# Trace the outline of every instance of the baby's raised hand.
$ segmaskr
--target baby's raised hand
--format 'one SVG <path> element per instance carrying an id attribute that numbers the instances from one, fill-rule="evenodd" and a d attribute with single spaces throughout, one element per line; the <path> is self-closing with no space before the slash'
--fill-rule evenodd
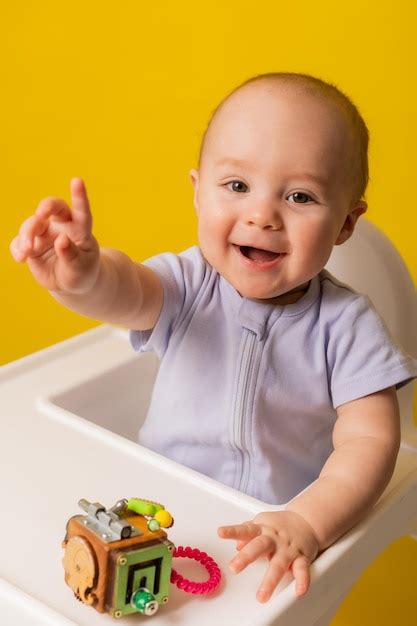
<path id="1" fill-rule="evenodd" d="M 34 214 L 23 222 L 17 235 L 10 244 L 10 250 L 13 257 L 17 262 L 27 262 L 32 273 L 38 282 L 48 290 L 71 294 L 87 293 L 94 284 L 98 274 L 100 254 L 98 243 L 92 234 L 92 218 L 84 182 L 79 178 L 72 178 L 71 187 L 72 209 L 68 206 L 64 200 L 52 197 L 45 198 L 39 204 Z"/>
<path id="2" fill-rule="evenodd" d="M 257 592 L 257 599 L 261 602 L 267 601 L 288 569 L 291 569 L 296 581 L 296 592 L 300 597 L 307 592 L 310 582 L 309 566 L 316 557 L 319 550 L 318 541 L 312 528 L 298 513 L 286 511 L 260 513 L 251 521 L 237 525 L 219 527 L 218 531 L 219 537 L 237 540 L 237 547 L 239 554 L 232 559 L 229 566 L 235 573 L 239 573 L 255 560 L 261 557 L 266 557 L 270 560 L 267 571 Z"/>

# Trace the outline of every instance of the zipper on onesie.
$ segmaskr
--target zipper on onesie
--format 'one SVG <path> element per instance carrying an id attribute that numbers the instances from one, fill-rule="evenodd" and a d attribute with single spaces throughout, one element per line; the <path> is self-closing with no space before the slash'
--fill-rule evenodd
<path id="1" fill-rule="evenodd" d="M 232 431 L 231 435 L 234 446 L 238 452 L 240 464 L 240 471 L 236 471 L 234 487 L 239 490 L 245 493 L 247 492 L 251 470 L 251 461 L 250 452 L 248 448 L 248 428 L 251 422 L 251 414 L 257 371 L 259 364 L 259 359 L 256 354 L 260 352 L 256 333 L 243 327 L 243 334 L 239 353 L 238 366 L 235 391 L 234 396 L 235 399 L 232 414 Z"/>

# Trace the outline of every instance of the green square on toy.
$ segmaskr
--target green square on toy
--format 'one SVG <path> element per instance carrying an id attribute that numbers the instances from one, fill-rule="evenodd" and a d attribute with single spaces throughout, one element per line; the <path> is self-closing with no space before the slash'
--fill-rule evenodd
<path id="1" fill-rule="evenodd" d="M 137 608 L 131 605 L 132 595 L 141 587 L 146 587 L 159 605 L 168 601 L 174 544 L 167 540 L 163 542 L 159 541 L 129 550 L 125 550 L 117 556 L 115 567 L 115 573 L 113 593 L 113 614 L 117 613 L 117 617 L 137 612 Z"/>

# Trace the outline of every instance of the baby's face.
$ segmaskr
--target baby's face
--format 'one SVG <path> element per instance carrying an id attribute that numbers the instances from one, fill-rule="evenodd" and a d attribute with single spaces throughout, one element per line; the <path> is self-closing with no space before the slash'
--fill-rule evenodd
<path id="1" fill-rule="evenodd" d="M 200 247 L 207 261 L 245 297 L 285 303 L 295 301 L 303 294 L 299 292 L 325 265 L 335 244 L 343 243 L 352 233 L 356 220 L 366 209 L 366 203 L 362 202 L 350 207 L 352 189 L 349 166 L 350 137 L 340 112 L 331 103 L 322 103 L 310 96 L 260 82 L 246 86 L 230 97 L 216 115 L 207 134 L 200 170 L 190 172 L 195 191 L 194 201 L 198 216 L 198 230 Z"/>

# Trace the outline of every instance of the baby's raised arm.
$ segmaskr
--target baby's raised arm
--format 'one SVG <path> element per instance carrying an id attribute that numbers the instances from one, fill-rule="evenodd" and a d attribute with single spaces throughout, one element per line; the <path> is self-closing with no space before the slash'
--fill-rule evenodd
<path id="1" fill-rule="evenodd" d="M 106 322 L 119 324 L 128 328 L 141 330 L 152 328 L 157 320 L 162 306 L 163 292 L 159 277 L 146 266 L 134 262 L 125 254 L 119 251 L 100 247 L 92 232 L 92 216 L 84 182 L 79 177 L 71 180 L 72 208 L 61 199 L 50 197 L 41 201 L 34 214 L 23 223 L 18 234 L 11 243 L 10 250 L 14 259 L 19 262 L 26 262 L 38 283 L 47 289 L 63 305 L 83 315 Z"/>

